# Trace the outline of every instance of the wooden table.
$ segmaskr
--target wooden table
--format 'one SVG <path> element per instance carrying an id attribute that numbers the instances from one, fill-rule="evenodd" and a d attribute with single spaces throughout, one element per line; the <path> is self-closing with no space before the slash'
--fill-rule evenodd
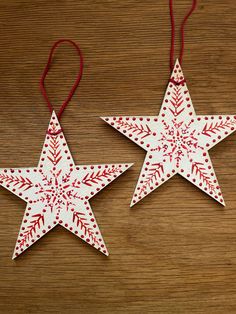
<path id="1" fill-rule="evenodd" d="M 39 90 L 39 80 L 52 43 L 59 38 L 70 38 L 80 43 L 83 52 L 85 64 L 84 75 L 79 89 L 66 111 L 61 121 L 76 164 L 135 162 L 133 167 L 93 199 L 91 203 L 110 253 L 107 258 L 61 227 L 56 228 L 14 261 L 11 257 L 26 204 L 7 190 L 0 189 L 0 313 L 141 313 L 236 313 L 236 134 L 230 136 L 211 150 L 211 157 L 228 206 L 224 208 L 180 176 L 175 176 L 133 208 L 128 207 L 145 154 L 143 150 L 105 124 L 99 117 L 107 115 L 153 115 L 158 114 L 169 76 L 170 23 L 167 0 L 37 0 L 1 0 L 0 79 L 1 110 L 0 121 L 0 167 L 28 167 L 37 165 L 50 115 Z M 236 108 L 236 41 L 236 2 L 231 0 L 199 0 L 198 8 L 187 24 L 186 35 L 186 48 L 183 67 L 197 114 L 236 114 Z M 53 68 L 47 80 L 47 86 L 50 97 L 58 109 L 76 74 L 78 61 L 74 50 L 64 45 L 58 50 Z M 176 0 L 177 26 L 190 4 L 190 0 Z"/>

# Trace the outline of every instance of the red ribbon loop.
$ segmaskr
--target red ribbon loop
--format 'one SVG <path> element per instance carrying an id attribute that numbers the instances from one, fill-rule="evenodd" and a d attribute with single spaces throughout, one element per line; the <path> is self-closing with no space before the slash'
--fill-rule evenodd
<path id="1" fill-rule="evenodd" d="M 71 40 L 67 39 L 62 39 L 55 42 L 50 51 L 50 52 L 47 63 L 45 67 L 42 75 L 40 81 L 40 89 L 46 101 L 48 107 L 51 113 L 53 112 L 53 107 L 47 95 L 45 87 L 45 79 L 49 71 L 53 56 L 54 52 L 60 44 L 64 43 L 68 43 L 75 47 L 80 58 L 80 63 L 79 72 L 73 85 L 67 97 L 61 106 L 58 115 L 57 114 L 59 121 L 60 119 L 62 114 L 68 104 L 73 96 L 79 84 L 82 77 L 83 71 L 83 58 L 82 53 L 79 47 L 76 43 Z"/>
<path id="2" fill-rule="evenodd" d="M 170 69 L 172 70 L 174 66 L 174 56 L 175 36 L 175 23 L 173 9 L 173 0 L 169 0 L 169 6 L 171 22 L 171 39 L 170 58 Z M 197 4 L 197 0 L 192 0 L 192 5 L 189 11 L 184 18 L 181 24 L 180 30 L 181 42 L 180 54 L 179 61 L 181 65 L 182 63 L 183 56 L 184 50 L 184 28 L 186 23 L 188 19 L 195 9 Z"/>

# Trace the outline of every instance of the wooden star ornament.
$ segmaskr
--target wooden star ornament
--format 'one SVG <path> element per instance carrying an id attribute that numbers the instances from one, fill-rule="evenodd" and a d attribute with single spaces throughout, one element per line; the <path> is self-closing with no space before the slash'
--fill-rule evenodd
<path id="1" fill-rule="evenodd" d="M 138 202 L 177 173 L 181 175 L 210 196 L 223 205 L 225 205 L 220 187 L 217 180 L 208 151 L 210 149 L 236 130 L 236 116 L 230 115 L 196 115 L 194 109 L 187 86 L 179 61 L 177 59 L 172 73 L 161 108 L 159 116 L 129 116 L 102 117 L 102 119 L 147 151 L 143 166 L 138 181 L 131 203 L 131 207 Z"/>
<path id="2" fill-rule="evenodd" d="M 14 259 L 57 225 L 61 225 L 74 234 L 106 255 L 109 255 L 95 218 L 89 203 L 89 199 L 96 195 L 99 191 L 109 184 L 121 174 L 129 168 L 131 164 L 82 165 L 76 166 L 74 163 L 63 133 L 55 113 L 53 112 L 44 144 L 38 167 L 32 168 L 20 168 L 0 169 L 0 184 L 7 189 L 27 202 L 27 205 L 13 255 Z"/>

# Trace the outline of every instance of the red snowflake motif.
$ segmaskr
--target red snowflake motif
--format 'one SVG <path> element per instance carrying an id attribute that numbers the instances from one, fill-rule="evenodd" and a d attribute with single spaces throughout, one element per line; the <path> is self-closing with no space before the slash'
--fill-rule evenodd
<path id="1" fill-rule="evenodd" d="M 194 121 L 193 119 L 187 124 L 182 121 L 180 123 L 176 123 L 176 118 L 168 124 L 163 120 L 164 129 L 161 133 L 160 139 L 157 139 L 157 147 L 151 149 L 151 151 L 159 151 L 162 149 L 164 157 L 168 157 L 171 163 L 174 160 L 176 163 L 176 167 L 178 168 L 181 160 L 185 157 L 190 158 L 190 155 L 195 153 L 199 149 L 204 149 L 198 143 L 198 139 L 196 133 L 196 129 L 191 127 Z"/>

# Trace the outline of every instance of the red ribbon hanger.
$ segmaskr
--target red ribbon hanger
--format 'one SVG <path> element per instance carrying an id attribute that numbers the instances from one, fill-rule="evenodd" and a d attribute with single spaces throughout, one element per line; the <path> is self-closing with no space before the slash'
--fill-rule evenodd
<path id="1" fill-rule="evenodd" d="M 72 45 L 76 50 L 79 56 L 80 60 L 79 72 L 78 73 L 75 81 L 67 97 L 64 101 L 61 106 L 58 115 L 57 113 L 58 119 L 59 121 L 61 117 L 63 112 L 67 106 L 74 94 L 81 80 L 83 72 L 83 58 L 82 53 L 79 47 L 74 41 L 67 39 L 61 39 L 56 42 L 55 42 L 50 51 L 47 63 L 45 67 L 42 75 L 40 81 L 40 89 L 44 98 L 45 98 L 48 107 L 51 113 L 53 112 L 53 106 L 50 101 L 46 92 L 45 85 L 45 79 L 50 69 L 51 63 L 52 63 L 53 55 L 58 46 L 63 43 L 67 43 Z"/>
<path id="2" fill-rule="evenodd" d="M 169 0 L 169 6 L 171 22 L 171 39 L 170 58 L 170 68 L 172 72 L 172 70 L 174 66 L 174 60 L 175 40 L 175 22 L 173 10 L 173 0 Z M 181 24 L 180 31 L 180 36 L 181 44 L 179 60 L 181 66 L 182 64 L 183 57 L 184 51 L 184 31 L 185 25 L 188 19 L 195 9 L 197 4 L 197 0 L 192 0 L 192 5 L 190 9 L 186 15 L 185 16 Z"/>

